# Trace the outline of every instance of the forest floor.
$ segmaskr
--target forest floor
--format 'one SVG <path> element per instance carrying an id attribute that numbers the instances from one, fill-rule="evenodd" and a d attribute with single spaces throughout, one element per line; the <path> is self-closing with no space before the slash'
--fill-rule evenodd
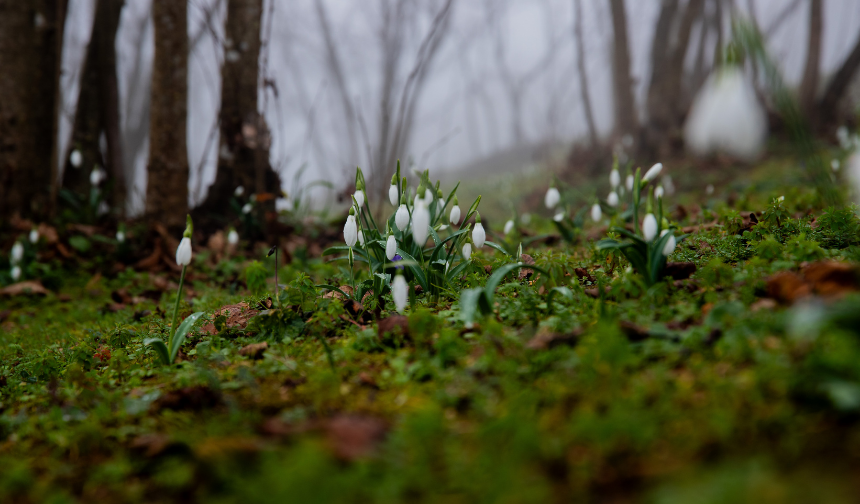
<path id="1" fill-rule="evenodd" d="M 303 250 L 291 250 L 292 262 L 279 267 L 282 295 L 272 300 L 274 262 L 262 247 L 246 255 L 196 246 L 179 309 L 181 317 L 203 311 L 172 366 L 160 365 L 146 338 L 167 339 L 179 274 L 175 269 L 117 267 L 122 252 L 110 238 L 85 233 L 70 224 L 56 225 L 65 252 L 51 256 L 44 241 L 27 249 L 30 290 L 5 287 L 0 296 L 0 502 L 402 502 L 517 503 L 546 502 L 761 503 L 856 502 L 860 491 L 860 222 L 852 209 L 823 208 L 795 162 L 778 157 L 750 168 L 675 177 L 679 193 L 666 197 L 667 218 L 689 234 L 669 257 L 671 276 L 648 287 L 622 257 L 595 249 L 607 226 L 588 221 L 575 244 L 560 240 L 549 214 L 542 208 L 506 236 L 487 233 L 512 254 L 519 242 L 542 271 L 512 272 L 497 287 L 491 313 L 464 324 L 458 293 L 484 284 L 512 258 L 487 246 L 475 252 L 453 287 L 436 296 L 418 294 L 401 318 L 387 293 L 377 310 L 316 286 L 350 284 L 349 265 Z M 358 280 L 370 279 L 367 267 L 356 261 Z M 704 194 L 708 182 L 716 184 L 713 195 Z"/>

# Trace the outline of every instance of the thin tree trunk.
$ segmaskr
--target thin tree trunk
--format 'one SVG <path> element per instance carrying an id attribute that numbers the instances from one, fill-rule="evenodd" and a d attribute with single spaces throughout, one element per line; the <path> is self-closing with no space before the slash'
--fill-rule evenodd
<path id="1" fill-rule="evenodd" d="M 582 100 L 591 146 L 596 147 L 598 143 L 598 137 L 590 98 L 585 58 L 584 38 L 582 24 L 582 0 L 574 0 L 574 33 L 577 49 L 577 67 L 579 75 L 581 99 Z"/>
<path id="2" fill-rule="evenodd" d="M 807 52 L 805 68 L 799 91 L 799 100 L 802 114 L 815 123 L 815 100 L 818 87 L 820 62 L 822 42 L 822 0 L 810 0 L 809 30 Z"/>
<path id="3" fill-rule="evenodd" d="M 859 37 L 852 51 L 843 63 L 827 86 L 819 103 L 818 112 L 819 125 L 824 126 L 828 126 L 839 119 L 839 105 L 846 93 L 857 72 L 860 67 L 860 39 Z"/>
<path id="4" fill-rule="evenodd" d="M 630 71 L 631 63 L 628 40 L 626 12 L 624 0 L 610 0 L 610 5 L 612 18 L 614 47 L 613 54 L 613 79 L 615 118 L 615 129 L 617 137 L 629 134 L 634 134 L 638 128 L 638 121 L 636 107 L 633 92 L 633 85 Z"/>
<path id="5" fill-rule="evenodd" d="M 188 39 L 187 30 L 187 6 L 185 2 L 174 0 L 154 0 L 152 5 L 155 39 L 155 51 L 152 80 L 152 97 L 150 113 L 150 147 L 146 201 L 146 213 L 151 223 L 160 223 L 173 230 L 183 229 L 188 208 L 188 187 L 189 171 L 186 142 Z"/>
<path id="6" fill-rule="evenodd" d="M 17 213 L 25 217 L 38 217 L 46 215 L 49 210 L 52 178 L 51 155 L 56 141 L 55 130 L 57 82 L 59 59 L 58 54 L 62 4 L 56 0 L 21 1 L 17 0 L 0 0 L 0 63 L 4 76 L 0 80 L 0 215 L 4 220 Z"/>

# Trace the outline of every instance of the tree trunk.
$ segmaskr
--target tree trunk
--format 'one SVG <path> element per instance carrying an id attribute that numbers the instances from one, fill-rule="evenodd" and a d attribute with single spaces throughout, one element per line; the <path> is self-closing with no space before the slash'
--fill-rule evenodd
<path id="1" fill-rule="evenodd" d="M 615 134 L 619 137 L 629 134 L 633 135 L 637 131 L 638 125 L 636 106 L 633 93 L 633 84 L 630 72 L 631 65 L 628 40 L 626 13 L 624 0 L 610 0 L 613 29 L 614 48 L 613 53 L 613 81 L 615 117 Z"/>
<path id="2" fill-rule="evenodd" d="M 155 40 L 155 51 L 152 80 L 150 118 L 150 146 L 146 200 L 146 213 L 151 223 L 160 223 L 175 231 L 184 228 L 188 204 L 188 189 L 189 171 L 186 142 L 188 39 L 187 30 L 187 3 L 175 0 L 154 0 L 152 4 Z"/>
<path id="3" fill-rule="evenodd" d="M 215 180 L 210 187 L 205 200 L 195 211 L 195 216 L 199 215 L 206 227 L 222 227 L 229 221 L 231 211 L 228 202 L 236 187 L 243 186 L 249 193 L 254 192 L 258 195 L 271 194 L 274 198 L 265 198 L 265 205 L 268 210 L 274 210 L 274 201 L 281 189 L 280 178 L 270 165 L 269 156 L 270 135 L 264 118 L 258 111 L 258 88 L 263 0 L 228 0 L 227 8 L 225 60 L 222 70 L 219 161 Z"/>
<path id="4" fill-rule="evenodd" d="M 25 217 L 40 217 L 48 215 L 53 171 L 51 164 L 53 147 L 56 142 L 56 100 L 58 85 L 59 52 L 65 3 L 57 0 L 20 1 L 16 0 L 0 0 L 0 67 L 5 75 L 0 80 L 0 218 L 6 219 L 17 213 Z"/>
<path id="5" fill-rule="evenodd" d="M 841 119 L 839 116 L 839 105 L 843 98 L 860 66 L 860 38 L 858 38 L 854 48 L 838 70 L 826 88 L 819 105 L 818 110 L 818 121 L 820 126 L 829 126 Z"/>
<path id="6" fill-rule="evenodd" d="M 815 122 L 815 102 L 818 86 L 822 39 L 822 0 L 810 0 L 809 32 L 807 53 L 804 73 L 799 90 L 799 102 L 802 113 L 813 123 Z"/>
<path id="7" fill-rule="evenodd" d="M 584 38 L 582 24 L 582 0 L 574 0 L 575 19 L 574 22 L 574 36 L 577 48 L 577 67 L 579 75 L 581 99 L 582 100 L 591 146 L 596 148 L 598 143 L 597 131 L 590 99 L 585 58 Z"/>

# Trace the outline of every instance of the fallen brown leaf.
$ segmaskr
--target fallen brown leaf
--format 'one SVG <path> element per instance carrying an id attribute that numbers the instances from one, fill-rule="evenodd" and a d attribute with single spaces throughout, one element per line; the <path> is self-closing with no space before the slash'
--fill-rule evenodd
<path id="1" fill-rule="evenodd" d="M 262 342 L 260 343 L 253 343 L 246 346 L 240 349 L 238 353 L 243 356 L 249 357 L 254 360 L 262 359 L 263 355 L 268 348 L 268 342 Z"/>
<path id="2" fill-rule="evenodd" d="M 344 415 L 335 417 L 326 422 L 325 429 L 329 445 L 337 458 L 347 461 L 353 461 L 371 455 L 379 444 L 384 440 L 388 429 L 387 424 L 382 420 L 374 417 L 350 415 Z"/>
<path id="3" fill-rule="evenodd" d="M 28 280 L 12 284 L 0 290 L 0 296 L 36 295 L 47 295 L 49 292 L 38 280 Z"/>

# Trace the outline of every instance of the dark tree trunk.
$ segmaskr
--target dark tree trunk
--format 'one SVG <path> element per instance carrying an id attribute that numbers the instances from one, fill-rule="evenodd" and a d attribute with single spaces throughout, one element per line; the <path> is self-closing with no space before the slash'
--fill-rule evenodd
<path id="1" fill-rule="evenodd" d="M 815 123 L 815 100 L 818 87 L 820 62 L 822 42 L 822 0 L 810 0 L 809 33 L 805 69 L 799 91 L 799 100 L 801 111 L 811 122 Z"/>
<path id="2" fill-rule="evenodd" d="M 823 94 L 818 108 L 819 114 L 819 125 L 827 127 L 842 119 L 839 116 L 839 104 L 843 99 L 855 75 L 860 67 L 860 38 L 858 38 L 854 48 L 830 81 Z"/>
<path id="3" fill-rule="evenodd" d="M 175 0 L 154 0 L 152 4 L 155 40 L 155 54 L 153 66 L 150 115 L 150 140 L 146 202 L 146 214 L 152 224 L 160 223 L 175 231 L 184 228 L 188 204 L 188 189 L 189 171 L 186 142 L 188 38 L 187 31 L 187 3 Z"/>
<path id="4" fill-rule="evenodd" d="M 590 98 L 586 66 L 582 16 L 582 0 L 574 0 L 575 19 L 574 22 L 574 36 L 577 49 L 577 68 L 579 75 L 581 100 L 582 100 L 591 146 L 596 148 L 598 144 L 598 137 Z"/>
<path id="5" fill-rule="evenodd" d="M 0 66 L 4 74 L 0 81 L 0 218 L 6 219 L 17 213 L 25 217 L 45 217 L 50 209 L 51 184 L 55 181 L 51 161 L 56 141 L 57 96 L 59 59 L 65 8 L 65 2 L 56 0 L 36 0 L 32 1 L 0 0 Z"/>
<path id="6" fill-rule="evenodd" d="M 628 134 L 634 135 L 638 128 L 637 112 L 633 92 L 633 83 L 630 72 L 631 64 L 628 39 L 626 12 L 624 0 L 610 0 L 613 29 L 614 48 L 613 53 L 613 77 L 615 129 L 616 136 L 622 136 Z"/>
<path id="7" fill-rule="evenodd" d="M 270 135 L 265 119 L 258 111 L 258 88 L 261 42 L 261 27 L 263 11 L 263 0 L 228 0 L 227 8 L 225 60 L 222 70 L 221 108 L 219 117 L 220 125 L 220 141 L 219 158 L 215 181 L 209 188 L 206 199 L 195 211 L 207 225 L 222 226 L 229 221 L 231 212 L 228 202 L 236 187 L 243 186 L 249 193 L 254 192 L 259 196 L 270 194 L 272 198 L 261 198 L 267 210 L 274 210 L 274 202 L 281 189 L 281 182 L 277 173 L 271 168 L 269 157 Z"/>

